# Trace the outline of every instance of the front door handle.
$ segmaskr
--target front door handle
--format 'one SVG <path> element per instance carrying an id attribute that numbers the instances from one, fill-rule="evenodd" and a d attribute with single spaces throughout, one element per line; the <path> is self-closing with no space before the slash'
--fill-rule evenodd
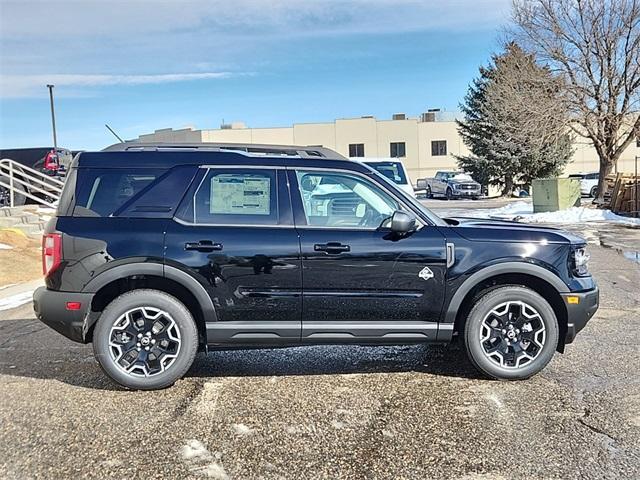
<path id="1" fill-rule="evenodd" d="M 350 252 L 350 245 L 344 245 L 339 242 L 329 242 L 325 244 L 314 244 L 314 251 L 321 252 L 325 252 L 331 254 L 336 254 L 344 252 Z"/>
<path id="2" fill-rule="evenodd" d="M 224 246 L 220 243 L 207 240 L 202 240 L 197 242 L 186 242 L 184 246 L 185 250 L 194 250 L 202 252 L 211 252 L 217 250 L 222 250 Z"/>

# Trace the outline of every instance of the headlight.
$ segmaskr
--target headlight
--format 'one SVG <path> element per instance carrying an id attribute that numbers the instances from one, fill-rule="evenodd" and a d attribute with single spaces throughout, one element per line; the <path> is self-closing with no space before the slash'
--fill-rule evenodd
<path id="1" fill-rule="evenodd" d="M 460 184 L 453 184 L 453 188 L 455 189 L 459 189 L 460 188 Z"/>
<path id="2" fill-rule="evenodd" d="M 590 258 L 590 254 L 586 251 L 586 247 L 581 247 L 573 250 L 572 267 L 573 273 L 578 276 L 585 276 L 589 275 L 589 271 L 588 264 Z"/>

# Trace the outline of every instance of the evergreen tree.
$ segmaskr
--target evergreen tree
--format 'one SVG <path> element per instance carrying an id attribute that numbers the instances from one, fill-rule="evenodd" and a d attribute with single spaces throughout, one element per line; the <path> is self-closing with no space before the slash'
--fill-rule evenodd
<path id="1" fill-rule="evenodd" d="M 568 113 L 561 95 L 561 82 L 546 68 L 540 66 L 515 43 L 509 43 L 502 54 L 493 56 L 491 65 L 479 69 L 480 75 L 472 83 L 461 107 L 465 119 L 458 121 L 459 132 L 470 151 L 470 155 L 457 157 L 460 168 L 474 176 L 480 183 L 501 186 L 503 196 L 513 191 L 515 183 L 529 185 L 533 179 L 558 175 L 572 155 L 572 139 L 568 132 Z"/>

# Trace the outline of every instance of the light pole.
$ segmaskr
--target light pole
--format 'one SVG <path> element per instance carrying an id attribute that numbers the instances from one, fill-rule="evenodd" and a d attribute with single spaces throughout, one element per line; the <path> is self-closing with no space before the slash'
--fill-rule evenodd
<path id="1" fill-rule="evenodd" d="M 639 189 L 638 166 L 638 161 L 640 157 L 639 156 L 635 156 L 635 190 L 634 194 L 635 202 L 635 216 L 636 218 L 640 217 L 640 206 Z"/>
<path id="2" fill-rule="evenodd" d="M 46 84 L 47 88 L 49 89 L 50 105 L 52 123 L 53 137 L 54 147 L 54 151 L 57 155 L 57 140 L 56 129 L 55 116 L 53 96 L 53 91 L 54 85 L 50 84 Z"/>

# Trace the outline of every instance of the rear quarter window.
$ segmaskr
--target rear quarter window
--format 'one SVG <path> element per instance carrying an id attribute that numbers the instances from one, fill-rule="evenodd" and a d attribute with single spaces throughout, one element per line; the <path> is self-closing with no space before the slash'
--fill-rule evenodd
<path id="1" fill-rule="evenodd" d="M 105 217 L 113 214 L 116 210 L 142 191 L 165 172 L 160 169 L 78 169 L 76 184 L 77 197 L 74 210 L 74 216 L 96 216 Z"/>

